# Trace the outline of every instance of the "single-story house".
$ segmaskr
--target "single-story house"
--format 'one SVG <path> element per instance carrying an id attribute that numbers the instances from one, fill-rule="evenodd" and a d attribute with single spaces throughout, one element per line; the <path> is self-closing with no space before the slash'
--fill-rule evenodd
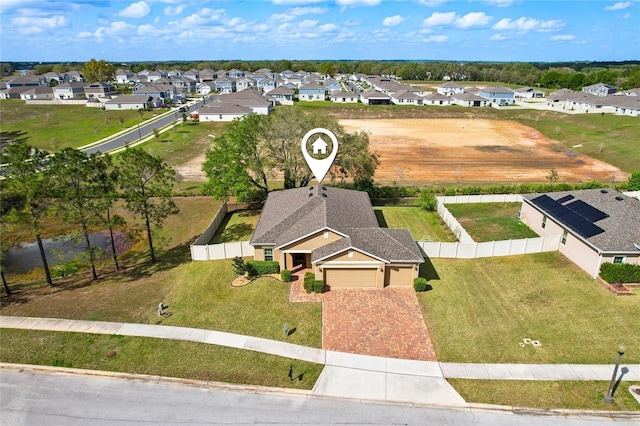
<path id="1" fill-rule="evenodd" d="M 251 109 L 254 113 L 262 115 L 268 115 L 273 106 L 272 102 L 255 89 L 247 89 L 239 92 L 224 94 L 220 96 L 220 103 L 226 104 L 237 105 Z"/>
<path id="2" fill-rule="evenodd" d="M 464 93 L 465 89 L 463 86 L 457 84 L 452 82 L 447 82 L 449 83 L 445 83 L 438 85 L 436 89 L 438 94 L 441 94 L 446 96 L 450 96 L 454 94 L 459 94 Z"/>
<path id="3" fill-rule="evenodd" d="M 105 98 L 117 95 L 117 91 L 115 86 L 110 83 L 104 82 L 96 82 L 84 87 L 84 91 L 86 99 Z"/>
<path id="4" fill-rule="evenodd" d="M 451 95 L 452 101 L 453 104 L 458 105 L 465 107 L 484 107 L 489 106 L 490 102 L 488 99 L 473 94 L 467 93 L 460 93 Z"/>
<path id="5" fill-rule="evenodd" d="M 529 87 L 523 87 L 514 90 L 514 94 L 516 98 L 523 98 L 527 99 L 538 98 L 543 98 L 545 93 L 541 90 L 536 89 Z"/>
<path id="6" fill-rule="evenodd" d="M 323 85 L 312 83 L 299 87 L 299 101 L 321 101 L 325 100 L 325 88 Z"/>
<path id="7" fill-rule="evenodd" d="M 381 288 L 387 286 L 411 286 L 419 271 L 419 265 L 424 262 L 424 257 L 408 230 L 380 228 L 367 193 L 358 191 L 322 186 L 313 186 L 270 192 L 250 242 L 255 249 L 254 260 L 273 260 L 279 263 L 281 269 L 296 270 L 301 268 L 311 270 L 317 280 L 322 280 L 330 289 L 342 287 L 362 287 Z"/>
<path id="8" fill-rule="evenodd" d="M 510 89 L 505 87 L 499 86 L 490 86 L 480 90 L 478 95 L 483 98 L 488 99 L 492 103 L 500 105 L 510 105 L 515 103 L 515 96 L 514 92 Z"/>
<path id="9" fill-rule="evenodd" d="M 202 108 L 198 111 L 199 120 L 203 122 L 215 121 L 220 122 L 227 122 L 253 113 L 253 109 L 246 107 L 227 103 L 215 104 L 215 103 L 208 107 Z"/>
<path id="10" fill-rule="evenodd" d="M 148 109 L 154 107 L 153 97 L 149 95 L 120 95 L 104 103 L 105 110 L 129 110 Z"/>
<path id="11" fill-rule="evenodd" d="M 51 87 L 39 86 L 40 87 L 26 88 L 23 89 L 28 89 L 20 93 L 20 98 L 23 100 L 52 100 L 54 97 L 53 89 Z"/>
<path id="12" fill-rule="evenodd" d="M 452 98 L 442 94 L 437 93 L 428 95 L 423 98 L 423 105 L 436 105 L 443 106 L 447 105 L 447 106 L 452 104 Z"/>
<path id="13" fill-rule="evenodd" d="M 360 92 L 360 100 L 363 104 L 368 105 L 391 105 L 391 97 L 388 95 L 381 92 L 375 91 L 370 91 L 366 92 Z"/>
<path id="14" fill-rule="evenodd" d="M 23 93 L 32 89 L 34 89 L 37 87 L 15 87 L 11 88 L 7 88 L 3 90 L 0 91 L 0 99 L 20 99 Z"/>
<path id="15" fill-rule="evenodd" d="M 402 91 L 390 93 L 390 97 L 392 102 L 397 105 L 423 105 L 424 98 L 420 96 L 415 93 L 411 91 L 406 90 L 402 90 Z"/>
<path id="16" fill-rule="evenodd" d="M 70 99 L 85 99 L 84 89 L 87 83 L 79 82 L 66 82 L 53 88 L 54 94 L 54 98 L 59 100 Z"/>
<path id="17" fill-rule="evenodd" d="M 337 92 L 332 92 L 329 96 L 330 101 L 336 103 L 358 103 L 358 95 L 352 92 L 346 91 L 335 91 Z"/>
<path id="18" fill-rule="evenodd" d="M 282 86 L 274 89 L 266 93 L 265 95 L 274 99 L 275 103 L 278 105 L 293 105 L 294 102 L 293 97 L 294 99 L 295 90 Z"/>
<path id="19" fill-rule="evenodd" d="M 605 262 L 640 264 L 640 200 L 625 195 L 613 189 L 589 189 L 585 190 L 568 191 L 539 194 L 524 195 L 520 216 L 521 220 L 539 235 L 544 236 L 556 235 L 561 236 L 559 251 L 594 278 L 598 276 L 601 264 Z"/>

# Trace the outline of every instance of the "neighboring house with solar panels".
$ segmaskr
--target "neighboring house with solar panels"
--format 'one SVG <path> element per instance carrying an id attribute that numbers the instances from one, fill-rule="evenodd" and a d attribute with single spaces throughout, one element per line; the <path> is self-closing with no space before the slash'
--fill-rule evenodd
<path id="1" fill-rule="evenodd" d="M 613 189 L 589 189 L 583 190 L 524 195 L 520 216 L 522 221 L 541 236 L 562 235 L 559 251 L 594 278 L 598 276 L 601 264 L 605 262 L 640 264 L 640 200 L 625 195 Z"/>

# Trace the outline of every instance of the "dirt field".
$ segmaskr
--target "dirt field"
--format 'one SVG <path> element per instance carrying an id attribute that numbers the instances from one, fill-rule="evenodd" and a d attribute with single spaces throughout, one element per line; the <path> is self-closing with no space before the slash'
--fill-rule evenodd
<path id="1" fill-rule="evenodd" d="M 621 181 L 627 179 L 627 175 L 614 166 L 577 153 L 546 137 L 534 129 L 515 122 L 483 119 L 377 119 L 340 119 L 340 123 L 348 132 L 365 130 L 370 136 L 371 149 L 378 153 L 381 163 L 374 178 L 377 183 L 419 184 L 430 183 L 495 183 L 546 182 L 551 169 L 556 168 L 560 182 L 612 181 Z M 206 181 L 201 169 L 204 153 L 175 169 L 187 181 Z"/>
<path id="2" fill-rule="evenodd" d="M 379 154 L 380 164 L 374 178 L 377 183 L 389 183 L 394 181 L 398 183 L 445 183 L 458 182 L 463 183 L 488 182 L 501 183 L 546 181 L 551 169 L 556 168 L 560 182 L 576 182 L 596 180 L 605 181 L 626 179 L 626 174 L 614 166 L 574 152 L 561 144 L 550 140 L 534 129 L 515 122 L 494 120 L 474 119 L 344 119 L 339 121 L 346 131 L 365 131 L 369 133 L 371 149 Z"/>

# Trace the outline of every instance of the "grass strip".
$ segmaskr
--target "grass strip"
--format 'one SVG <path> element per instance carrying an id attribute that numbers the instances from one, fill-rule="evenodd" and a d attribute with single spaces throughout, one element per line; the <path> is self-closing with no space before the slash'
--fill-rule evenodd
<path id="1" fill-rule="evenodd" d="M 322 365 L 251 351 L 193 342 L 115 335 L 104 335 L 64 332 L 3 329 L 0 335 L 0 358 L 3 362 L 41 365 L 120 372 L 254 385 L 301 389 L 311 389 L 322 371 Z M 287 376 L 292 366 L 294 381 Z M 112 351 L 117 353 L 110 357 Z"/>
<path id="2" fill-rule="evenodd" d="M 447 204 L 447 208 L 467 231 L 475 241 L 479 242 L 529 238 L 535 238 L 539 236 L 519 219 L 517 215 L 521 207 L 521 203 L 470 203 L 468 204 Z"/>
<path id="3" fill-rule="evenodd" d="M 603 397 L 608 390 L 609 382 L 599 381 L 528 381 L 448 379 L 449 383 L 458 391 L 467 402 L 493 404 L 546 409 L 612 410 L 617 411 L 633 411 L 640 410 L 640 405 L 629 391 L 629 386 L 640 385 L 640 382 L 621 382 L 614 393 L 614 401 L 611 405 L 604 402 Z"/>
<path id="4" fill-rule="evenodd" d="M 426 241 L 437 241 L 452 242 L 457 240 L 451 231 L 450 231 L 436 212 L 426 212 L 417 207 L 375 207 L 374 210 L 380 227 L 409 229 L 414 239 Z"/>

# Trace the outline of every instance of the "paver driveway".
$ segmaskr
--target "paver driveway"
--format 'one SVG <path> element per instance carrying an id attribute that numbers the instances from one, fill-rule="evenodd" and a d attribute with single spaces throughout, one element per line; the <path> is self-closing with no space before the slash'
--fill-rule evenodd
<path id="1" fill-rule="evenodd" d="M 377 356 L 418 360 L 436 361 L 436 355 L 413 288 L 388 288 L 381 289 L 335 289 L 323 294 L 323 349 Z"/>

